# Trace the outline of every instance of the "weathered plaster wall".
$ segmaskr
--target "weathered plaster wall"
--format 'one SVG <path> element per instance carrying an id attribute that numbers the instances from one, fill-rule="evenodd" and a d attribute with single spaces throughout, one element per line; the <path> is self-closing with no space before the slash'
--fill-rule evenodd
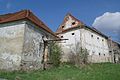
<path id="1" fill-rule="evenodd" d="M 107 40 L 106 38 L 90 30 L 81 28 L 82 29 L 76 29 L 65 32 L 58 35 L 60 37 L 64 39 L 69 39 L 66 41 L 62 41 L 64 42 L 60 43 L 62 47 L 63 53 L 62 61 L 66 61 L 70 59 L 67 58 L 69 58 L 69 54 L 71 54 L 71 50 L 73 53 L 73 49 L 75 49 L 77 47 L 79 50 L 79 47 L 76 46 L 79 42 L 80 47 L 85 48 L 87 49 L 89 53 L 89 57 L 88 58 L 90 62 L 96 62 L 94 63 L 101 62 L 110 62 L 111 56 L 109 54 L 109 49 L 108 45 Z M 69 16 L 67 21 L 66 21 L 64 26 L 63 29 L 67 29 L 73 27 L 72 22 L 76 22 L 77 23 L 73 25 L 75 25 L 78 23 Z M 74 35 L 71 34 L 74 33 Z M 91 37 L 92 36 L 94 37 Z"/>
<path id="2" fill-rule="evenodd" d="M 60 37 L 63 36 L 62 40 L 63 39 L 69 39 L 65 41 L 63 41 L 59 44 L 61 44 L 61 47 L 63 52 L 62 55 L 63 53 L 62 58 L 61 60 L 66 62 L 67 61 L 69 60 L 69 55 L 73 53 L 71 52 L 74 52 L 77 45 L 79 42 L 79 46 L 80 45 L 79 41 L 80 43 L 80 30 L 78 30 L 80 29 L 71 31 L 61 34 L 59 34 Z M 74 33 L 74 35 L 71 34 Z"/>
<path id="3" fill-rule="evenodd" d="M 21 56 L 23 44 L 24 28 L 25 25 L 24 22 L 20 21 L 22 22 L 14 22 L 10 23 L 0 24 L 0 69 L 12 70 L 16 70 L 19 69 L 20 64 L 21 60 Z"/>
<path id="4" fill-rule="evenodd" d="M 22 58 L 22 68 L 25 69 L 37 69 L 42 67 L 42 63 L 44 50 L 44 45 L 42 37 L 43 35 L 45 40 L 45 38 L 48 39 L 50 38 L 50 35 L 45 31 L 41 29 L 40 29 L 35 25 L 29 22 L 27 22 L 25 28 L 25 29 L 24 44 Z"/>
<path id="5" fill-rule="evenodd" d="M 82 46 L 86 48 L 88 50 L 89 54 L 89 61 L 94 62 L 110 62 L 111 56 L 109 54 L 109 49 L 107 39 L 98 34 L 96 34 L 96 33 L 89 30 L 83 29 L 81 29 L 82 37 L 81 35 L 82 39 Z"/>
<path id="6" fill-rule="evenodd" d="M 44 35 L 44 40 L 51 39 L 55 38 L 49 33 L 44 30 L 37 27 L 37 26 L 30 22 L 26 20 L 22 21 L 22 20 L 20 21 L 12 22 L 8 23 L 0 24 L 0 69 L 11 70 L 16 70 L 25 69 L 23 70 L 30 69 L 37 69 L 42 67 L 42 63 L 44 50 L 44 44 L 42 36 L 43 37 Z"/>

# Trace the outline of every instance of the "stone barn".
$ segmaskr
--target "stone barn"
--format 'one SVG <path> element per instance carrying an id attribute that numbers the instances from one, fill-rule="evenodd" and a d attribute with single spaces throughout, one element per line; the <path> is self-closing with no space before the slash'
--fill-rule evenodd
<path id="1" fill-rule="evenodd" d="M 28 10 L 23 10 L 15 13 L 11 13 L 3 15 L 0 15 L 0 69 L 7 70 L 12 70 L 29 69 L 35 69 L 42 68 L 43 64 L 41 63 L 45 60 L 43 60 L 43 56 L 45 51 L 44 48 L 45 48 L 44 41 L 44 40 L 56 38 L 56 35 L 40 20 L 30 11 Z"/>

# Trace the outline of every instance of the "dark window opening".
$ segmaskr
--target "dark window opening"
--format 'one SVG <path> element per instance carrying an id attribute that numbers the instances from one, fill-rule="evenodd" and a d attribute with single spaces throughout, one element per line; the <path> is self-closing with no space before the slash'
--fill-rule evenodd
<path id="1" fill-rule="evenodd" d="M 64 26 L 61 27 L 64 28 Z"/>
<path id="2" fill-rule="evenodd" d="M 74 35 L 74 33 L 71 34 Z"/>
<path id="3" fill-rule="evenodd" d="M 111 53 L 113 51 L 108 51 Z"/>
<path id="4" fill-rule="evenodd" d="M 93 35 L 90 36 L 93 37 Z"/>
<path id="5" fill-rule="evenodd" d="M 105 57 L 105 54 L 104 55 Z"/>
<path id="6" fill-rule="evenodd" d="M 99 39 L 99 37 L 96 38 Z"/>
<path id="7" fill-rule="evenodd" d="M 101 55 L 99 52 L 99 57 Z"/>
<path id="8" fill-rule="evenodd" d="M 60 37 L 63 38 L 63 36 Z"/>
<path id="9" fill-rule="evenodd" d="M 72 25 L 75 25 L 75 22 L 72 22 Z"/>
<path id="10" fill-rule="evenodd" d="M 104 41 L 103 38 L 102 41 Z"/>

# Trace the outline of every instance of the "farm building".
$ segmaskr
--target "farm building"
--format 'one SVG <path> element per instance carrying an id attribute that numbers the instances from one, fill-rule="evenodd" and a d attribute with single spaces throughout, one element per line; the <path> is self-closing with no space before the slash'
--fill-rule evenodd
<path id="1" fill-rule="evenodd" d="M 62 43 L 59 44 L 61 45 L 63 52 L 62 61 L 64 62 L 65 60 L 65 62 L 69 61 L 70 58 L 69 55 L 77 53 L 78 49 L 83 48 L 83 49 L 87 49 L 88 54 L 89 53 L 88 57 L 88 61 L 93 63 L 106 62 L 113 62 L 113 57 L 110 53 L 110 47 L 112 47 L 108 45 L 111 43 L 107 40 L 110 39 L 105 35 L 96 29 L 88 26 L 73 16 L 69 13 L 65 16 L 65 17 L 62 23 L 57 30 L 56 33 L 61 39 L 68 39 L 68 40 Z"/>
<path id="2" fill-rule="evenodd" d="M 0 69 L 11 70 L 29 69 L 35 69 L 42 68 L 43 64 L 42 63 L 44 57 L 46 57 L 47 53 L 45 54 L 46 51 L 45 48 L 44 40 L 52 39 L 56 38 L 56 35 L 40 20 L 30 11 L 28 10 L 23 10 L 15 13 L 11 13 L 3 15 L 0 15 L 0 50 Z"/>
<path id="3" fill-rule="evenodd" d="M 29 10 L 23 10 L 15 13 L 11 13 L 2 15 L 0 15 L 0 61 L 0 69 L 9 70 L 21 70 L 37 69 L 44 68 L 45 64 L 43 64 L 49 60 L 49 48 L 47 44 L 47 41 L 57 41 L 64 40 L 59 43 L 62 49 L 62 55 L 61 60 L 62 62 L 66 62 L 70 60 L 70 55 L 74 53 L 78 53 L 75 51 L 79 51 L 80 48 L 86 49 L 89 55 L 88 56 L 88 61 L 93 63 L 108 62 L 120 62 L 120 44 L 119 44 L 116 42 L 115 42 L 105 35 L 96 29 L 94 28 L 92 28 L 86 25 L 82 22 L 70 14 L 67 14 L 64 19 L 62 24 L 58 28 L 56 33 L 53 32 L 39 19 Z"/>

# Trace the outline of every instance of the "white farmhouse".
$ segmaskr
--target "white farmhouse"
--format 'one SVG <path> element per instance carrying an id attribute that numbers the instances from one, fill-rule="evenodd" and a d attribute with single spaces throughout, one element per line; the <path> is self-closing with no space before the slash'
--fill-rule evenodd
<path id="1" fill-rule="evenodd" d="M 35 69 L 42 68 L 44 59 L 46 58 L 44 57 L 48 55 L 46 54 L 45 53 L 45 46 L 43 38 L 44 39 L 51 39 L 56 38 L 56 35 L 40 20 L 30 11 L 28 10 L 23 10 L 15 13 L 11 13 L 2 15 L 0 15 L 0 69 L 11 70 L 29 69 Z"/>
<path id="2" fill-rule="evenodd" d="M 56 34 L 62 39 L 69 39 L 60 43 L 63 51 L 62 61 L 69 61 L 69 56 L 74 49 L 77 48 L 77 49 L 81 47 L 85 49 L 89 52 L 89 58 L 88 56 L 89 61 L 94 63 L 105 62 L 111 62 L 111 57 L 109 53 L 108 41 L 107 41 L 108 39 L 109 38 L 94 28 L 89 27 L 84 24 L 84 23 L 77 19 L 73 16 L 71 14 L 67 14 L 64 19 L 62 24 L 61 24 L 57 30 Z M 77 46 L 78 45 L 80 46 Z"/>

